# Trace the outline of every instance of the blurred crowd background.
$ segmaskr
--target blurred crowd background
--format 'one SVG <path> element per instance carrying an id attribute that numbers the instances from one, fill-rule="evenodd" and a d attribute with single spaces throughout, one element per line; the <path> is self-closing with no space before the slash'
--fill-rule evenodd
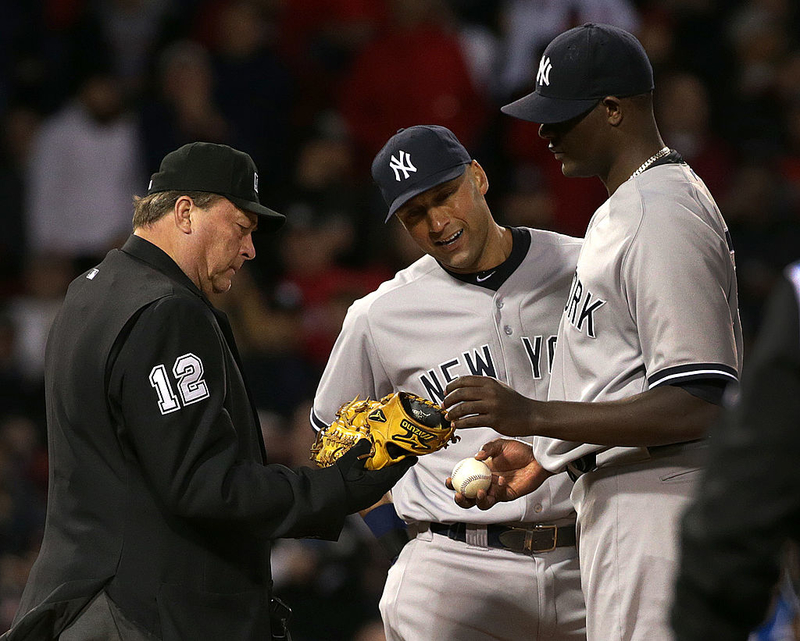
<path id="1" fill-rule="evenodd" d="M 729 224 L 737 259 L 742 319 L 748 341 L 758 328 L 762 305 L 782 267 L 800 256 L 800 5 L 792 0 L 20 0 L 0 0 L 0 465 L 0 631 L 7 629 L 40 541 L 46 503 L 47 465 L 42 356 L 48 329 L 70 281 L 124 241 L 130 231 L 133 194 L 142 196 L 163 155 L 185 143 L 200 140 L 224 143 L 249 152 L 259 166 L 261 201 L 287 215 L 288 223 L 277 235 L 257 239 L 258 258 L 242 271 L 229 294 L 214 302 L 231 316 L 261 417 L 271 462 L 308 465 L 310 401 L 348 305 L 419 256 L 395 220 L 383 225 L 385 207 L 368 173 L 372 156 L 399 127 L 437 123 L 451 128 L 489 173 L 489 203 L 500 223 L 549 228 L 581 237 L 590 216 L 607 195 L 598 179 L 565 179 L 534 126 L 500 114 L 499 107 L 532 89 L 541 49 L 559 32 L 588 21 L 613 23 L 637 34 L 655 66 L 657 115 L 665 141 L 682 154 L 709 186 Z M 339 542 L 281 541 L 273 554 L 276 590 L 295 610 L 295 641 L 383 639 L 376 606 L 389 562 L 359 518 L 352 516 Z"/>

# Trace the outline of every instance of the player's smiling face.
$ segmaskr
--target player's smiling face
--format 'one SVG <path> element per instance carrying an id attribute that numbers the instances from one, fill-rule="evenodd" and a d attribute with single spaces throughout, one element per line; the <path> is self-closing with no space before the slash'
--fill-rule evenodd
<path id="1" fill-rule="evenodd" d="M 414 197 L 397 210 L 396 215 L 419 247 L 426 253 L 432 256 L 449 269 L 458 273 L 473 273 L 496 266 L 495 259 L 487 242 L 490 238 L 489 230 L 494 223 L 484 197 L 488 187 L 488 181 L 483 170 L 477 162 L 473 161 L 461 176 L 430 189 Z"/>
<path id="2" fill-rule="evenodd" d="M 197 233 L 197 256 L 196 281 L 204 294 L 223 293 L 230 289 L 233 277 L 246 261 L 255 257 L 255 250 L 252 240 L 252 233 L 257 225 L 257 215 L 243 211 L 226 199 L 222 198 L 204 210 L 200 210 L 193 224 L 193 233 Z"/>

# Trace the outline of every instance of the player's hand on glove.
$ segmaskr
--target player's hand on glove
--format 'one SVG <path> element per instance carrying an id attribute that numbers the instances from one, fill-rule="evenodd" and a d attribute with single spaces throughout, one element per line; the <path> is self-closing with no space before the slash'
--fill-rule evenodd
<path id="1" fill-rule="evenodd" d="M 497 503 L 515 500 L 539 488 L 546 479 L 553 475 L 541 466 L 534 457 L 532 448 L 529 444 L 519 441 L 507 439 L 496 439 L 484 445 L 474 458 L 484 461 L 492 471 L 492 482 L 488 490 L 479 490 L 476 498 L 471 499 L 458 492 L 455 495 L 455 502 L 461 507 L 466 509 L 475 506 L 482 510 L 487 510 Z M 452 480 L 449 476 L 446 480 L 447 487 L 453 491 Z"/>
<path id="2" fill-rule="evenodd" d="M 351 448 L 337 459 L 333 465 L 339 469 L 345 484 L 347 512 L 349 514 L 363 510 L 377 503 L 418 459 L 416 456 L 407 456 L 393 464 L 377 470 L 366 470 L 366 465 L 372 444 L 368 438 L 362 438 Z"/>
<path id="3" fill-rule="evenodd" d="M 448 384 L 443 405 L 446 411 L 445 416 L 457 429 L 477 427 L 489 427 L 502 434 L 509 436 L 526 436 L 534 434 L 531 420 L 536 417 L 536 407 L 539 402 L 523 396 L 507 385 L 491 377 L 469 375 L 460 377 Z"/>

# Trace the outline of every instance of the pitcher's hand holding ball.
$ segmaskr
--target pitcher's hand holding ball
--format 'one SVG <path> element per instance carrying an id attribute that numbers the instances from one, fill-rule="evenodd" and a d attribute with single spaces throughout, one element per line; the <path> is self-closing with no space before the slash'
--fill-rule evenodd
<path id="1" fill-rule="evenodd" d="M 530 444 L 520 441 L 508 439 L 497 439 L 484 445 L 474 458 L 487 464 L 492 472 L 492 482 L 488 489 L 479 490 L 475 498 L 468 498 L 458 491 L 455 495 L 455 502 L 461 507 L 467 509 L 474 506 L 486 511 L 498 502 L 512 501 L 537 489 L 551 474 L 535 460 Z M 454 491 L 451 477 L 447 477 L 445 486 Z"/>
<path id="2" fill-rule="evenodd" d="M 467 498 L 477 498 L 477 493 L 481 490 L 486 490 L 490 487 L 492 480 L 492 472 L 485 461 L 480 461 L 472 457 L 468 457 L 458 462 L 454 467 L 451 473 L 450 481 L 455 491 L 461 493 Z"/>

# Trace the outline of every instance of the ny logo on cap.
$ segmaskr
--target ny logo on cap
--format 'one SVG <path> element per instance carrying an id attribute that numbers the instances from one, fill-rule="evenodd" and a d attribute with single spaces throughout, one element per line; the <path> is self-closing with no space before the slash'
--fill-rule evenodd
<path id="1" fill-rule="evenodd" d="M 549 85 L 550 84 L 549 77 L 552 67 L 549 57 L 543 56 L 540 62 L 536 80 L 538 84 Z"/>
<path id="2" fill-rule="evenodd" d="M 389 164 L 390 168 L 394 170 L 396 181 L 401 181 L 400 172 L 401 170 L 403 173 L 403 179 L 408 179 L 410 174 L 409 172 L 416 172 L 417 170 L 411 162 L 411 155 L 401 150 L 399 153 L 399 161 L 393 154 L 390 158 L 390 162 Z"/>

